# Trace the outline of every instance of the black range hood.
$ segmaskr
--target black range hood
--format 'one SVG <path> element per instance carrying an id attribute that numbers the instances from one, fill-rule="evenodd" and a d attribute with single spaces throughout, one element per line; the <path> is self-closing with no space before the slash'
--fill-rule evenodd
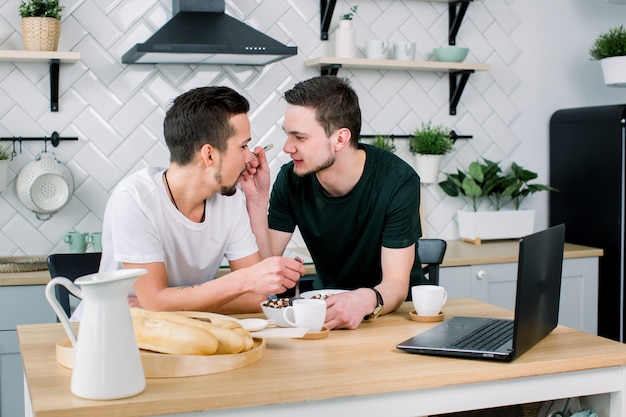
<path id="1" fill-rule="evenodd" d="M 122 63 L 131 64 L 164 64 L 169 63 L 235 65 L 265 65 L 297 54 L 297 47 L 285 45 L 238 20 L 225 14 L 225 0 L 173 0 L 173 17 L 160 29 L 144 43 L 137 44 L 122 56 Z"/>

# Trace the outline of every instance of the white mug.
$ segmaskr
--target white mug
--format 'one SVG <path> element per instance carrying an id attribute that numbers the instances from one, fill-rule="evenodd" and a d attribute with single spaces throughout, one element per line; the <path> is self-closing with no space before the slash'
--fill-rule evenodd
<path id="1" fill-rule="evenodd" d="M 414 42 L 397 42 L 394 46 L 395 59 L 400 60 L 414 60 L 415 56 L 415 50 L 416 46 Z"/>
<path id="2" fill-rule="evenodd" d="M 293 301 L 292 306 L 289 306 L 283 309 L 283 315 L 285 320 L 292 326 L 297 327 L 308 328 L 310 332 L 319 332 L 322 328 L 325 321 L 326 313 L 326 301 L 319 299 L 297 299 Z"/>
<path id="3" fill-rule="evenodd" d="M 418 285 L 412 287 L 412 301 L 416 311 L 419 316 L 435 316 L 439 314 L 443 306 L 447 300 L 447 292 L 444 287 L 432 285 Z"/>
<path id="4" fill-rule="evenodd" d="M 387 41 L 379 40 L 368 40 L 366 44 L 366 57 L 369 59 L 387 59 L 388 55 L 388 50 L 389 44 Z"/>

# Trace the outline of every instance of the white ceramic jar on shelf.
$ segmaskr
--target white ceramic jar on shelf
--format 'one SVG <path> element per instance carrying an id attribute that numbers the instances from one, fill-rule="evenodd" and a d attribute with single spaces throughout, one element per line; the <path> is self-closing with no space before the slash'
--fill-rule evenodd
<path id="1" fill-rule="evenodd" d="M 339 20 L 339 26 L 335 32 L 335 56 L 340 57 L 350 58 L 356 56 L 356 36 L 352 20 L 344 20 Z"/>

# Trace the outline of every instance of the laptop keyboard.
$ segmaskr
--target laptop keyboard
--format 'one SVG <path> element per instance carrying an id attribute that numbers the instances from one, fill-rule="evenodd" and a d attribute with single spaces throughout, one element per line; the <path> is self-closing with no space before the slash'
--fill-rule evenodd
<path id="1" fill-rule="evenodd" d="M 513 321 L 509 320 L 499 320 L 495 319 L 487 322 L 473 331 L 452 342 L 450 348 L 472 350 L 485 350 L 487 351 L 496 349 L 508 340 L 512 339 L 513 325 Z"/>

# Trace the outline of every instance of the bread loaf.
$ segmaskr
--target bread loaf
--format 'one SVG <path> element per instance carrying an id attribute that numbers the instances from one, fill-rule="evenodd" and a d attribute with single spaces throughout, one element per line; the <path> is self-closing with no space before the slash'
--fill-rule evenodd
<path id="1" fill-rule="evenodd" d="M 132 307 L 131 311 L 137 342 L 140 348 L 164 353 L 194 355 L 225 354 L 238 353 L 252 349 L 254 342 L 249 333 L 233 320 L 227 320 L 211 323 L 186 317 L 172 312 L 154 312 Z"/>

